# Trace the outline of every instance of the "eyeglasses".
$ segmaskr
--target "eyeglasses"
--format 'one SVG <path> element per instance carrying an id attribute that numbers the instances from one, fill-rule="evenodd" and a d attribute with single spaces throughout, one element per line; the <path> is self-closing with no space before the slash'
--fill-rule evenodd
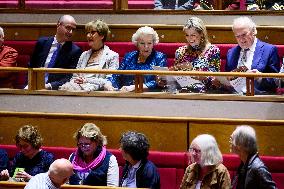
<path id="1" fill-rule="evenodd" d="M 92 31 L 90 31 L 86 32 L 86 35 L 91 34 L 89 35 L 93 35 L 99 32 L 95 30 Z"/>
<path id="2" fill-rule="evenodd" d="M 193 152 L 197 154 L 200 154 L 201 152 L 201 150 L 194 148 L 189 148 L 189 152 L 193 153 Z"/>
<path id="3" fill-rule="evenodd" d="M 242 39 L 249 35 L 250 33 L 250 31 L 248 31 L 248 32 L 237 35 L 235 35 L 235 38 L 238 39 Z"/>
<path id="4" fill-rule="evenodd" d="M 76 27 L 68 25 L 66 25 L 62 23 L 59 25 L 61 25 L 69 32 L 73 31 L 77 28 Z"/>
<path id="5" fill-rule="evenodd" d="M 81 148 L 88 148 L 92 145 L 89 143 L 78 143 L 77 146 Z"/>

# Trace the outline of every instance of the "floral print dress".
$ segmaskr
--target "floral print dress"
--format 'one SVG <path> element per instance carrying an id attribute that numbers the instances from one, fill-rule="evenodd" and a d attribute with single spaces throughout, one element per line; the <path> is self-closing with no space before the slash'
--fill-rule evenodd
<path id="1" fill-rule="evenodd" d="M 219 72 L 220 70 L 220 51 L 218 47 L 214 45 L 210 45 L 205 52 L 202 53 L 202 51 L 191 48 L 187 47 L 189 46 L 184 46 L 180 47 L 176 50 L 175 57 L 174 70 L 177 71 L 202 71 Z M 211 83 L 212 77 L 206 77 L 206 78 L 197 83 L 187 86 L 187 91 L 190 92 L 205 92 L 211 89 L 215 89 L 213 85 Z"/>

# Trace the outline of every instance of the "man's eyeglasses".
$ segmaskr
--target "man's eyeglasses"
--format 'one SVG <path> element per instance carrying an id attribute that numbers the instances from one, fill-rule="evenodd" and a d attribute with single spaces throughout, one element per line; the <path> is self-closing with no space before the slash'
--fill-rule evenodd
<path id="1" fill-rule="evenodd" d="M 59 25 L 61 25 L 69 32 L 73 31 L 77 28 L 76 27 L 68 25 L 66 25 L 62 23 Z"/>

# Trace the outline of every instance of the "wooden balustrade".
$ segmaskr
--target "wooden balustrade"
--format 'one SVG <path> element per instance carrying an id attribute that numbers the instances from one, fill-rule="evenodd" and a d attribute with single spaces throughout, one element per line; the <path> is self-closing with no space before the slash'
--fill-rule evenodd
<path id="1" fill-rule="evenodd" d="M 29 90 L 39 90 L 44 89 L 44 75 L 46 72 L 51 73 L 89 73 L 112 74 L 122 74 L 135 75 L 135 93 L 143 93 L 143 75 L 162 75 L 183 76 L 221 76 L 225 77 L 229 76 L 238 77 L 246 77 L 246 84 L 247 96 L 254 96 L 254 82 L 255 78 L 284 78 L 284 73 L 257 73 L 235 72 L 212 72 L 190 71 L 174 71 L 140 70 L 101 70 L 71 69 L 49 68 L 32 68 L 4 67 L 0 67 L 0 71 L 11 71 L 15 72 L 20 71 L 28 71 L 28 78 Z"/>
<path id="2" fill-rule="evenodd" d="M 79 185 L 68 185 L 66 184 L 61 186 L 61 189 L 127 189 L 124 187 L 115 187 L 99 186 L 95 186 Z M 3 189 L 24 189 L 24 188 L 26 184 L 25 182 L 16 182 L 4 181 L 0 181 L 0 188 Z"/>

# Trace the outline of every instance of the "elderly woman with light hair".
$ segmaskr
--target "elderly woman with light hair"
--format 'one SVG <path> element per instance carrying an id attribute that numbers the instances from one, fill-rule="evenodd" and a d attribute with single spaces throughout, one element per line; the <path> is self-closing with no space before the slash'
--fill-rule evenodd
<path id="1" fill-rule="evenodd" d="M 207 33 L 206 28 L 203 22 L 200 18 L 194 17 L 190 17 L 187 21 L 183 28 L 183 29 L 187 43 L 185 46 L 180 47 L 176 50 L 175 57 L 175 62 L 172 70 L 179 71 L 199 71 L 220 72 L 220 51 L 217 46 L 213 45 L 209 42 Z M 190 84 L 185 86 L 180 86 L 187 92 L 205 92 L 208 90 L 212 90 L 218 89 L 219 85 L 220 84 L 216 85 L 215 78 L 213 77 L 205 77 L 194 77 L 195 81 L 191 82 Z"/>
<path id="2" fill-rule="evenodd" d="M 73 185 L 77 185 L 82 184 L 82 185 L 103 186 L 119 186 L 119 170 L 117 161 L 115 156 L 108 151 L 107 151 L 105 146 L 107 142 L 106 136 L 103 135 L 100 130 L 95 124 L 91 123 L 86 123 L 75 133 L 74 137 L 77 142 L 77 151 L 71 154 L 69 160 L 73 163 L 74 173 L 70 178 L 69 183 Z"/>
<path id="3" fill-rule="evenodd" d="M 206 134 L 202 134 L 193 139 L 189 149 L 190 162 L 193 163 L 188 166 L 186 170 L 181 184 L 180 189 L 198 189 L 207 188 L 226 189 L 230 189 L 230 176 L 228 171 L 226 167 L 222 163 L 223 159 L 217 143 L 214 137 L 210 135 Z"/>
<path id="4" fill-rule="evenodd" d="M 159 40 L 158 34 L 153 28 L 146 26 L 140 28 L 133 34 L 132 39 L 133 44 L 137 47 L 137 50 L 127 53 L 119 66 L 118 70 L 152 70 L 154 66 L 159 66 L 163 67 L 167 66 L 167 60 L 166 55 L 158 51 L 154 50 L 154 45 L 158 44 Z M 134 77 L 133 75 L 120 75 L 116 74 L 111 78 L 112 86 L 113 86 L 112 90 L 117 89 L 125 92 L 130 91 L 134 91 L 135 88 Z M 144 81 L 143 88 L 151 90 L 151 89 L 155 89 L 156 85 L 156 76 L 152 75 L 144 75 Z"/>
<path id="5" fill-rule="evenodd" d="M 110 32 L 108 25 L 103 21 L 99 20 L 88 22 L 85 26 L 86 36 L 90 49 L 82 53 L 80 57 L 77 65 L 77 69 L 89 69 L 102 70 L 100 69 L 116 70 L 119 65 L 119 55 L 115 52 L 110 49 L 105 43 Z M 112 75 L 110 74 L 100 74 L 94 73 L 96 74 L 91 73 L 85 74 L 87 73 L 79 74 L 75 73 L 69 82 L 65 83 L 64 85 L 60 86 L 59 90 L 78 91 L 87 91 L 104 90 L 104 89 L 108 90 L 108 86 L 112 86 L 108 80 Z"/>
<path id="6" fill-rule="evenodd" d="M 262 189 L 275 189 L 276 187 L 271 175 L 267 168 L 262 161 L 258 155 L 257 141 L 256 136 L 255 130 L 249 126 L 243 125 L 237 127 L 233 132 L 230 139 L 231 151 L 239 156 L 241 160 L 241 164 L 238 169 L 237 174 L 234 178 L 232 184 L 232 188 L 243 189 L 243 188 L 248 189 L 255 189 L 253 188 Z"/>

